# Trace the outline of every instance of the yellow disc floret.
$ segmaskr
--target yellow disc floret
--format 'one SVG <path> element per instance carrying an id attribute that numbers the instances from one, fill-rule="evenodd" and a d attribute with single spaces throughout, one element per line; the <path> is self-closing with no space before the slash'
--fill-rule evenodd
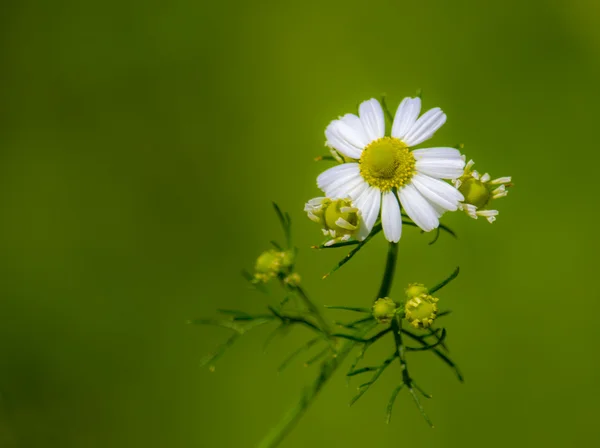
<path id="1" fill-rule="evenodd" d="M 471 177 L 469 177 L 462 182 L 458 190 L 464 195 L 464 203 L 473 205 L 479 209 L 483 209 L 489 202 L 491 198 L 491 191 L 483 182 L 478 179 Z"/>
<path id="2" fill-rule="evenodd" d="M 360 160 L 360 172 L 362 176 L 368 184 L 381 190 L 386 191 L 406 185 L 411 179 L 415 172 L 415 158 L 404 143 L 400 140 L 392 137 L 384 137 L 370 143 L 363 151 Z"/>

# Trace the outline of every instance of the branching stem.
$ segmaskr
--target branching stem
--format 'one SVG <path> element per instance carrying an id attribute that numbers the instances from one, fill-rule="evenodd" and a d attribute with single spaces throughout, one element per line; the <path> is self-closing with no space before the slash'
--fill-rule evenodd
<path id="1" fill-rule="evenodd" d="M 297 424 L 313 402 L 314 402 L 323 387 L 335 372 L 349 354 L 359 342 L 352 340 L 347 340 L 338 352 L 336 357 L 329 358 L 322 363 L 319 375 L 313 383 L 305 389 L 299 402 L 285 414 L 281 421 L 276 425 L 258 445 L 258 448 L 273 448 L 279 445 L 281 442 Z M 390 293 L 394 277 L 398 248 L 398 244 L 390 243 L 386 261 L 386 265 L 383 278 L 376 298 L 385 297 Z M 365 339 L 368 333 L 378 324 L 374 320 L 369 322 L 355 335 L 358 340 Z"/>

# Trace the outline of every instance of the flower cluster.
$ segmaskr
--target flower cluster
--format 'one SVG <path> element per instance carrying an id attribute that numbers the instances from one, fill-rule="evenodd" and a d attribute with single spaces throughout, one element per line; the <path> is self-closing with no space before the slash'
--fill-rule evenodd
<path id="1" fill-rule="evenodd" d="M 346 114 L 328 125 L 325 132 L 326 142 L 338 164 L 318 176 L 317 185 L 327 196 L 310 200 L 304 208 L 311 219 L 321 224 L 324 234 L 332 238 L 326 244 L 349 240 L 354 237 L 362 241 L 368 236 L 376 223 L 380 220 L 386 240 L 398 243 L 402 233 L 402 213 L 425 232 L 438 228 L 441 215 L 450 211 L 463 210 L 471 217 L 485 216 L 491 223 L 498 212 L 489 208 L 490 201 L 506 195 L 511 178 L 502 178 L 491 181 L 488 174 L 481 176 L 475 171 L 471 171 L 472 161 L 465 165 L 465 157 L 458 149 L 450 147 L 415 148 L 431 138 L 446 121 L 446 116 L 439 107 L 431 109 L 421 115 L 421 98 L 404 98 L 399 105 L 391 125 L 390 135 L 386 135 L 385 113 L 379 101 L 371 99 L 360 104 L 358 115 Z M 328 220 L 326 212 L 332 203 L 335 207 Z M 352 213 L 352 222 L 345 218 Z"/>

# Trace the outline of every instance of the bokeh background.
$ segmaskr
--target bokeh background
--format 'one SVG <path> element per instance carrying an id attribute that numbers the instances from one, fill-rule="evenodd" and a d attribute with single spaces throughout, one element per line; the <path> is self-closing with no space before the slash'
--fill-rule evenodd
<path id="1" fill-rule="evenodd" d="M 440 294 L 443 306 L 455 311 L 446 321 L 452 355 L 467 379 L 460 385 L 450 370 L 429 353 L 416 353 L 408 359 L 417 381 L 435 397 L 424 404 L 437 429 L 429 429 L 406 394 L 400 395 L 392 425 L 384 424 L 385 405 L 400 376 L 395 366 L 351 409 L 347 405 L 359 381 L 347 388 L 342 374 L 335 377 L 283 447 L 415 447 L 594 446 L 600 443 L 596 422 L 600 409 L 600 385 L 597 209 L 600 52 L 600 4 L 596 1 L 387 1 L 221 2 L 87 1 L 3 1 L 0 19 L 0 444 L 4 448 L 253 447 L 294 401 L 316 371 L 299 363 L 277 377 L 277 364 L 308 336 L 299 329 L 261 352 L 267 329 L 248 335 L 222 359 L 214 373 L 199 367 L 199 360 L 229 335 L 225 330 L 187 326 L 186 319 L 213 315 L 217 306 L 260 311 L 269 299 L 249 289 L 239 274 L 280 232 L 269 202 L 274 199 L 292 214 L 304 283 L 319 304 L 367 304 L 378 288 L 386 245 L 379 239 L 326 282 L 319 279 L 346 251 L 311 252 L 310 245 L 321 241 L 320 231 L 302 214 L 303 201 L 318 195 L 314 177 L 328 165 L 312 161 L 323 152 L 324 128 L 331 119 L 353 110 L 360 101 L 386 93 L 392 107 L 421 87 L 425 108 L 442 106 L 449 120 L 430 143 L 437 145 L 465 144 L 465 152 L 494 177 L 512 175 L 516 186 L 498 205 L 501 215 L 494 225 L 454 213 L 445 220 L 460 234 L 458 242 L 444 235 L 435 246 L 413 229 L 404 229 L 395 294 L 408 282 L 436 283 L 460 264 L 463 274 Z M 373 351 L 371 360 L 388 354 L 385 344 Z"/>

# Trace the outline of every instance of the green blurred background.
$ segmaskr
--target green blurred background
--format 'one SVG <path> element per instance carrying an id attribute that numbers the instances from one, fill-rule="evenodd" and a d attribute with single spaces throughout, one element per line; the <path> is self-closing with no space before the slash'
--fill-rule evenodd
<path id="1" fill-rule="evenodd" d="M 328 165 L 311 161 L 323 151 L 325 125 L 338 115 L 354 111 L 358 102 L 386 92 L 391 106 L 422 87 L 425 108 L 442 106 L 449 120 L 431 143 L 440 146 L 464 142 L 466 154 L 495 177 L 512 174 L 516 187 L 498 204 L 501 214 L 494 226 L 453 213 L 446 220 L 460 235 L 458 242 L 444 235 L 434 247 L 426 245 L 430 238 L 407 227 L 401 241 L 396 294 L 410 281 L 436 283 L 460 264 L 463 274 L 439 296 L 455 313 L 446 320 L 452 356 L 466 375 L 466 384 L 459 384 L 450 370 L 429 353 L 414 353 L 409 359 L 415 378 L 435 398 L 424 403 L 437 428 L 429 429 L 406 394 L 400 395 L 392 425 L 384 424 L 385 405 L 400 373 L 396 366 L 351 409 L 347 404 L 355 390 L 338 374 L 283 446 L 415 447 L 594 446 L 600 443 L 596 421 L 600 411 L 598 297 L 597 183 L 600 58 L 600 5 L 596 0 L 504 2 L 443 1 L 165 2 L 131 0 L 94 2 L 3 1 L 0 17 L 0 447 L 254 447 L 316 372 L 297 365 L 278 377 L 275 372 L 280 360 L 308 336 L 299 329 L 262 354 L 263 329 L 243 339 L 218 365 L 214 374 L 199 368 L 199 360 L 229 334 L 219 329 L 186 326 L 186 319 L 212 315 L 216 306 L 261 311 L 266 298 L 248 288 L 239 274 L 280 232 L 269 202 L 275 200 L 292 213 L 306 287 L 320 304 L 367 304 L 378 288 L 386 244 L 380 239 L 329 280 L 319 279 L 346 251 L 314 253 L 308 248 L 323 237 L 301 211 L 305 200 L 318 195 L 314 177 Z M 388 354 L 384 345 L 372 353 L 373 359 Z"/>

